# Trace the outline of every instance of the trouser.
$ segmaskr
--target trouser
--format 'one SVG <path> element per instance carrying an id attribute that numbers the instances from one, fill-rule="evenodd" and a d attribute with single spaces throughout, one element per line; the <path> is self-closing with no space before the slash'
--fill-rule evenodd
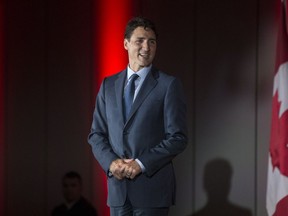
<path id="1" fill-rule="evenodd" d="M 168 216 L 169 210 L 169 208 L 168 207 L 160 208 L 141 208 L 132 206 L 128 199 L 123 206 L 119 207 L 110 207 L 110 216 Z"/>

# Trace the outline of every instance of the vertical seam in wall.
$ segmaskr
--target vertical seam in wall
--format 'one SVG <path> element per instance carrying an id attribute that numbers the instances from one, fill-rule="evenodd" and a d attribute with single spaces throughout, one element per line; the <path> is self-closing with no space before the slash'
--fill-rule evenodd
<path id="1" fill-rule="evenodd" d="M 44 204 L 45 209 L 44 211 L 48 213 L 48 185 L 49 171 L 48 167 L 49 161 L 49 155 L 48 151 L 49 141 L 49 45 L 48 47 L 49 41 L 49 0 L 44 0 L 45 7 L 44 10 L 45 15 L 44 18 L 45 25 L 44 48 L 45 51 L 44 56 L 44 62 L 45 66 L 44 70 L 44 74 L 45 84 L 44 82 L 45 87 L 44 89 L 45 93 L 44 112 L 44 124 L 45 124 L 44 128 L 45 132 L 44 133 L 45 139 L 44 143 L 45 147 L 44 149 L 45 159 L 45 165 L 44 170 L 45 168 L 44 176 L 45 194 L 45 198 L 44 196 L 45 202 L 45 206 Z"/>
<path id="2" fill-rule="evenodd" d="M 195 180 L 196 172 L 196 92 L 197 90 L 196 85 L 197 55 L 197 0 L 194 1 L 193 9 L 194 13 L 193 14 L 193 22 L 193 30 L 194 34 L 193 41 L 193 56 L 194 60 L 192 76 L 193 80 L 193 96 L 192 101 L 193 105 L 192 124 L 192 162 L 193 160 L 192 167 L 192 180 L 193 184 L 192 191 L 192 208 L 193 214 L 195 211 L 196 189 L 196 184 Z"/>
<path id="3" fill-rule="evenodd" d="M 9 37 L 7 35 L 8 29 L 6 23 L 7 4 L 5 0 L 2 1 L 3 5 L 2 10 L 3 34 L 3 77 L 4 101 L 4 114 L 5 112 L 4 119 L 4 132 L 3 130 L 4 136 L 4 175 L 3 180 L 4 188 L 4 207 L 3 211 L 6 216 L 8 211 L 7 209 L 8 207 L 8 177 L 8 137 L 8 119 L 9 115 L 8 104 L 8 92 L 9 82 L 7 70 L 8 70 L 6 62 L 7 62 L 7 40 L 5 40 Z"/>
<path id="4" fill-rule="evenodd" d="M 257 185 L 258 179 L 258 153 L 258 85 L 259 65 L 258 67 L 259 61 L 259 27 L 260 21 L 259 23 L 260 15 L 259 10 L 260 4 L 259 0 L 256 0 L 256 33 L 255 37 L 256 41 L 256 45 L 255 50 L 256 48 L 255 59 L 255 154 L 255 159 L 254 164 L 255 162 L 255 168 L 254 193 L 254 208 L 255 208 L 254 212 L 255 216 L 257 216 L 258 196 L 257 190 L 258 191 Z"/>

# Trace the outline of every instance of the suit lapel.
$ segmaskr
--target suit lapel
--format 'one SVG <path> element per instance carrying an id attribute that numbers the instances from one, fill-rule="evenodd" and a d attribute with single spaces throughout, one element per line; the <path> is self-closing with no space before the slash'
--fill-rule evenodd
<path id="1" fill-rule="evenodd" d="M 151 71 L 148 73 L 146 78 L 134 102 L 132 106 L 131 111 L 128 117 L 127 121 L 128 123 L 130 119 L 135 113 L 139 107 L 143 102 L 145 99 L 151 92 L 157 84 L 158 82 L 155 78 L 155 74 L 158 72 L 152 67 Z"/>
<path id="2" fill-rule="evenodd" d="M 119 106 L 119 116 L 121 116 L 121 119 L 124 125 L 123 107 L 123 92 L 125 83 L 126 75 L 127 77 L 127 72 L 128 71 L 124 70 L 119 74 L 118 78 L 115 82 L 115 92 L 117 103 L 118 108 Z"/>

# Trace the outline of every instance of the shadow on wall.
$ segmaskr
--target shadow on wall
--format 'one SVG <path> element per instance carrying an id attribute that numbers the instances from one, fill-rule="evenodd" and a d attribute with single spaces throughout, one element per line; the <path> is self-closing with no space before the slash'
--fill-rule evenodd
<path id="1" fill-rule="evenodd" d="M 195 213 L 189 216 L 212 216 L 210 215 L 219 216 L 253 216 L 250 210 L 232 203 L 228 199 L 229 194 L 231 185 L 232 169 L 231 164 L 226 160 L 221 158 L 212 160 L 206 164 L 204 172 L 204 188 L 207 194 L 208 201 L 206 205 L 201 209 Z"/>

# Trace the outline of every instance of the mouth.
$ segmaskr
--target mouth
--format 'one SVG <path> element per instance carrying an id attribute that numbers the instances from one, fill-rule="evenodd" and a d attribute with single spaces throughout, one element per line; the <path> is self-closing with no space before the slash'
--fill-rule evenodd
<path id="1" fill-rule="evenodd" d="M 149 54 L 144 53 L 146 54 L 142 53 L 140 53 L 139 56 L 143 58 L 148 59 L 149 58 Z"/>

